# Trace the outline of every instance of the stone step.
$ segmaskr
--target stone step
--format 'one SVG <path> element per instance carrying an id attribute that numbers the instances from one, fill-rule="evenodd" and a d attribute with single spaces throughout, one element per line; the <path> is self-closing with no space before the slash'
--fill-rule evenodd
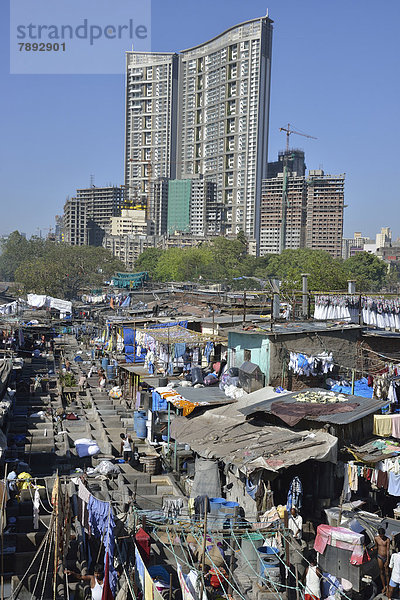
<path id="1" fill-rule="evenodd" d="M 162 498 L 156 495 L 149 495 L 143 496 L 138 493 L 136 497 L 136 503 L 141 509 L 152 510 L 160 510 L 162 507 Z"/>

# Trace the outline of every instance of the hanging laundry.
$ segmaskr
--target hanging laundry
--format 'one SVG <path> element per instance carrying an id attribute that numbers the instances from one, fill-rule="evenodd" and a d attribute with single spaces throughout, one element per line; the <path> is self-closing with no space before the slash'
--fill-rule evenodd
<path id="1" fill-rule="evenodd" d="M 290 485 L 288 493 L 287 502 L 287 509 L 290 513 L 292 507 L 299 509 L 301 509 L 302 503 L 303 490 L 301 482 L 298 476 L 295 476 Z"/>
<path id="2" fill-rule="evenodd" d="M 373 434 L 378 436 L 387 437 L 392 435 L 392 420 L 391 415 L 374 415 L 374 423 Z"/>
<path id="3" fill-rule="evenodd" d="M 40 498 L 40 494 L 38 489 L 36 487 L 34 495 L 33 508 L 33 526 L 35 530 L 39 529 L 39 514 Z"/>
<path id="4" fill-rule="evenodd" d="M 390 471 L 389 475 L 388 494 L 395 496 L 400 496 L 400 475 L 396 475 Z"/>
<path id="5" fill-rule="evenodd" d="M 327 374 L 333 370 L 334 366 L 332 353 L 328 353 L 324 352 L 316 355 L 310 356 L 300 353 L 290 352 L 290 357 L 288 365 L 288 369 L 299 375 L 303 375 L 305 376 Z"/>
<path id="6" fill-rule="evenodd" d="M 358 323 L 358 318 L 360 307 L 359 296 L 350 296 L 346 295 L 342 296 L 322 296 L 315 296 L 315 304 L 314 319 L 319 320 L 340 320 L 354 323 Z"/>
<path id="7" fill-rule="evenodd" d="M 373 399 L 378 399 L 387 400 L 389 392 L 390 380 L 388 373 L 385 373 L 374 378 L 373 395 Z"/>
<path id="8" fill-rule="evenodd" d="M 392 421 L 392 431 L 391 435 L 395 438 L 400 439 L 400 414 L 393 414 L 391 415 Z"/>
<path id="9" fill-rule="evenodd" d="M 162 509 L 165 517 L 169 519 L 175 520 L 179 516 L 182 514 L 182 510 L 184 506 L 184 502 L 182 498 L 178 497 L 173 497 L 169 498 L 163 498 L 163 502 Z"/>

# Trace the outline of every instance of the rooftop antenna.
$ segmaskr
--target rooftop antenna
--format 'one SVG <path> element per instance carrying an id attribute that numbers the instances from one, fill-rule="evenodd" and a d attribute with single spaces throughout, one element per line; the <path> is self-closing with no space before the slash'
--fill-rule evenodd
<path id="1" fill-rule="evenodd" d="M 92 173 L 90 176 L 90 187 L 94 187 L 94 176 Z"/>

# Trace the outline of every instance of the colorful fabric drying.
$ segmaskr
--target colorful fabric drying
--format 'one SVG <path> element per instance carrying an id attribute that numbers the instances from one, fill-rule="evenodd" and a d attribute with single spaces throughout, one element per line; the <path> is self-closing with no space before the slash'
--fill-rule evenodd
<path id="1" fill-rule="evenodd" d="M 327 525 L 319 525 L 317 528 L 317 534 L 314 545 L 314 549 L 321 554 L 323 554 L 328 543 L 330 546 L 353 551 L 349 562 L 353 565 L 360 565 L 370 560 L 364 545 L 364 535 L 354 532 L 349 529 L 341 527 L 334 527 Z"/>

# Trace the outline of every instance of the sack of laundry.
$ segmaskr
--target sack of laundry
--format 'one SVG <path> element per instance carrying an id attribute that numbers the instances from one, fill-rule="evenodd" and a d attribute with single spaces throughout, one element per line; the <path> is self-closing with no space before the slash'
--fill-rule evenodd
<path id="1" fill-rule="evenodd" d="M 118 399 L 122 397 L 122 391 L 120 387 L 119 386 L 115 386 L 110 390 L 109 395 L 111 398 Z"/>
<path id="2" fill-rule="evenodd" d="M 96 441 L 91 439 L 82 438 L 77 440 L 74 442 L 77 453 L 80 458 L 84 457 L 93 456 L 100 453 L 100 449 Z"/>
<path id="3" fill-rule="evenodd" d="M 118 465 L 114 464 L 107 460 L 102 460 L 93 471 L 97 473 L 106 476 L 117 475 L 120 473 L 120 469 Z"/>
<path id="4" fill-rule="evenodd" d="M 209 386 L 213 385 L 218 384 L 218 378 L 216 374 L 214 373 L 213 373 L 206 375 L 206 377 L 204 379 L 204 384 L 205 386 Z"/>

